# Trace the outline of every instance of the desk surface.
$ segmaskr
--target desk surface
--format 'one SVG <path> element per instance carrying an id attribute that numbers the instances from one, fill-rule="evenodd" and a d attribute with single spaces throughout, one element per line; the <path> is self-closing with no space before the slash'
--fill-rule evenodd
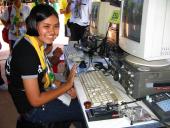
<path id="1" fill-rule="evenodd" d="M 77 92 L 77 95 L 83 111 L 87 124 L 88 127 L 91 128 L 105 128 L 103 127 L 109 128 L 113 128 L 113 126 L 117 128 L 122 127 L 131 127 L 135 126 L 144 127 L 142 126 L 146 125 L 145 128 L 148 125 L 152 125 L 147 128 L 153 127 L 157 127 L 155 126 L 158 124 L 157 122 L 153 120 L 142 122 L 136 123 L 132 125 L 130 119 L 127 117 L 118 118 L 112 119 L 103 120 L 95 121 L 88 121 L 88 119 L 85 110 L 86 110 L 84 106 L 84 102 L 87 101 L 87 98 L 85 93 L 83 89 L 83 86 L 78 78 L 79 77 L 76 77 L 74 83 L 75 88 Z M 108 77 L 108 81 L 109 79 L 113 85 L 117 91 L 118 91 L 121 96 L 123 101 L 128 102 L 134 100 L 126 94 L 124 89 L 123 88 L 118 82 L 114 81 L 112 77 Z M 139 101 L 130 105 L 134 106 L 132 105 L 138 105 L 142 106 L 145 110 L 147 110 L 151 116 L 151 117 L 156 118 L 154 114 L 143 104 L 144 103 L 140 101 L 139 103 Z M 73 61 L 67 58 L 65 58 L 67 64 L 70 69 L 74 63 Z"/>

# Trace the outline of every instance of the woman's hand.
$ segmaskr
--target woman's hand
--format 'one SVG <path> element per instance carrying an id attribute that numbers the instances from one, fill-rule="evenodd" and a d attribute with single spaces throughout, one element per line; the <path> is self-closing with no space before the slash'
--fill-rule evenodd
<path id="1" fill-rule="evenodd" d="M 53 56 L 56 58 L 60 58 L 60 57 L 63 53 L 62 49 L 58 47 L 53 51 Z"/>
<path id="2" fill-rule="evenodd" d="M 61 81 L 57 80 L 55 80 L 54 83 L 57 87 L 58 85 L 58 87 L 62 85 Z"/>
<path id="3" fill-rule="evenodd" d="M 49 57 L 49 59 L 52 65 L 58 65 L 60 61 L 60 58 L 63 53 L 62 49 L 58 47 L 53 51 L 53 56 L 51 57 Z"/>
<path id="4" fill-rule="evenodd" d="M 71 88 L 71 89 L 66 92 L 71 96 L 72 99 L 75 99 L 77 96 L 76 92 L 74 88 Z"/>
<path id="5" fill-rule="evenodd" d="M 76 74 L 77 69 L 77 65 L 75 63 L 70 71 L 70 73 L 67 80 L 67 84 L 71 85 L 72 87 L 74 83 L 74 79 Z"/>

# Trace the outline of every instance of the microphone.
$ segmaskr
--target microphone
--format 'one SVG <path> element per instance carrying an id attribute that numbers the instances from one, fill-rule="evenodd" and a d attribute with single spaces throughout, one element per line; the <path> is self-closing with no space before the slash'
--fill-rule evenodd
<path id="1" fill-rule="evenodd" d="M 79 44 L 74 44 L 74 47 L 79 50 L 81 50 L 85 52 L 89 52 L 90 49 L 84 47 Z"/>

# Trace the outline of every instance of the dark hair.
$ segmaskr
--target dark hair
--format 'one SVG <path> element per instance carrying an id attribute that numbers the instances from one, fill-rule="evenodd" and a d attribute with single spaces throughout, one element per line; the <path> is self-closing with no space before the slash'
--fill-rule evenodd
<path id="1" fill-rule="evenodd" d="M 58 18 L 58 15 L 54 8 L 47 4 L 39 4 L 34 7 L 32 9 L 29 16 L 28 16 L 26 20 L 27 34 L 31 36 L 39 36 L 37 29 L 37 23 L 42 21 L 48 18 L 49 16 L 54 15 Z"/>

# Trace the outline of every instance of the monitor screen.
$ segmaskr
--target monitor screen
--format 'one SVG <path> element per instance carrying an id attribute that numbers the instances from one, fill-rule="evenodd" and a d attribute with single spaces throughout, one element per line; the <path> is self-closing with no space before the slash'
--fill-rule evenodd
<path id="1" fill-rule="evenodd" d="M 124 0 L 123 9 L 123 14 L 122 21 L 123 25 L 122 29 L 123 33 L 123 36 L 127 38 L 135 41 L 140 43 L 140 39 L 141 27 L 142 18 L 143 4 L 143 0 L 126 0 L 125 2 Z"/>

